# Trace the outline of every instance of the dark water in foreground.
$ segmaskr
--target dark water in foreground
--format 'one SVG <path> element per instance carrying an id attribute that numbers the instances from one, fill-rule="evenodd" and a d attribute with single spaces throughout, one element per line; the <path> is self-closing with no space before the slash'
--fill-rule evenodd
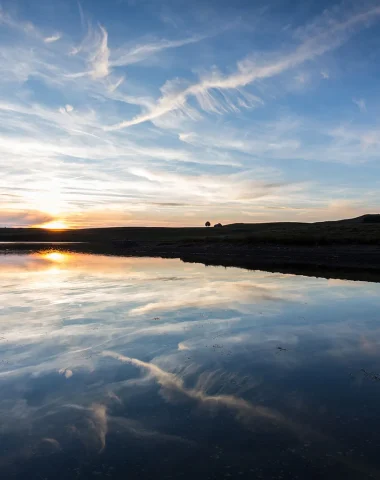
<path id="1" fill-rule="evenodd" d="M 6 479 L 50 480 L 67 479 L 359 479 L 380 478 L 380 330 L 380 284 L 327 280 L 184 264 L 177 260 L 50 254 L 0 255 L 0 477 Z"/>

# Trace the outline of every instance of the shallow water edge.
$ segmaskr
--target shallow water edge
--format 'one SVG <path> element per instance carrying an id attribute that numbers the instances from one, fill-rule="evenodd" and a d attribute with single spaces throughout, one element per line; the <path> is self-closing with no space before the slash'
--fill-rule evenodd
<path id="1" fill-rule="evenodd" d="M 250 247 L 233 247 L 226 245 L 193 245 L 160 244 L 153 242 L 117 242 L 108 244 L 87 242 L 2 242 L 0 246 L 0 253 L 34 253 L 49 250 L 67 251 L 75 253 L 84 253 L 99 254 L 111 256 L 138 257 L 178 258 L 184 262 L 218 266 L 243 268 L 250 270 L 264 270 L 270 272 L 292 274 L 314 277 L 359 281 L 380 282 L 380 247 L 367 245 L 331 246 L 302 246 L 262 245 Z"/>

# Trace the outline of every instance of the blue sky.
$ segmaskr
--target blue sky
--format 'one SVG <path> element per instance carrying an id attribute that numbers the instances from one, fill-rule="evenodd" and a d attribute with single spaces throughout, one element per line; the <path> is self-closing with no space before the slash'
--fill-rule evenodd
<path id="1" fill-rule="evenodd" d="M 277 1 L 225 1 L 81 0 L 7 0 L 0 3 L 0 122 L 1 194 L 0 225 L 21 226 L 55 223 L 69 226 L 150 225 L 201 225 L 205 222 L 314 221 L 355 216 L 380 210 L 380 143 L 380 1 L 347 2 Z"/>

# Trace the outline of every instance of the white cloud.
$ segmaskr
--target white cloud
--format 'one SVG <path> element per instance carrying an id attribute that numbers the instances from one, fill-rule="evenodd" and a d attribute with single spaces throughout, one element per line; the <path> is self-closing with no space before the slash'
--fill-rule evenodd
<path id="1" fill-rule="evenodd" d="M 256 157 L 264 158 L 288 158 L 295 155 L 301 146 L 301 142 L 297 137 L 298 130 L 294 128 L 294 120 L 286 117 L 275 122 L 260 122 L 259 126 L 254 123 L 251 124 L 249 133 L 245 131 L 237 131 L 231 127 L 210 132 L 206 130 L 199 132 L 180 133 L 179 138 L 182 142 L 201 147 L 210 147 L 226 151 L 238 151 L 246 153 Z M 289 127 L 282 131 L 284 127 Z"/>
<path id="2" fill-rule="evenodd" d="M 59 112 L 63 114 L 67 113 L 71 113 L 74 109 L 74 107 L 72 105 L 68 104 L 67 103 L 64 107 L 60 107 L 59 110 Z"/>
<path id="3" fill-rule="evenodd" d="M 89 23 L 87 35 L 79 46 L 73 47 L 70 52 L 70 55 L 74 56 L 82 52 L 87 53 L 88 57 L 87 62 L 89 67 L 88 71 L 73 73 L 67 75 L 71 78 L 80 78 L 86 76 L 90 76 L 95 79 L 100 79 L 108 76 L 114 67 L 120 67 L 138 63 L 164 50 L 177 48 L 198 42 L 210 36 L 211 35 L 198 35 L 187 38 L 176 40 L 169 40 L 163 39 L 152 42 L 135 44 L 131 46 L 124 46 L 114 49 L 112 52 L 108 46 L 108 33 L 106 29 L 100 25 L 95 30 Z M 121 77 L 111 89 L 111 91 L 115 90 L 122 82 L 125 78 Z"/>
<path id="4" fill-rule="evenodd" d="M 300 86 L 304 86 L 309 80 L 309 75 L 306 73 L 300 73 L 294 77 L 295 82 Z"/>
<path id="5" fill-rule="evenodd" d="M 248 155 L 247 164 L 254 159 L 263 161 L 296 159 L 306 161 L 350 164 L 352 165 L 376 161 L 378 157 L 378 150 L 380 125 L 363 125 L 357 126 L 331 121 L 330 126 L 308 117 L 285 116 L 278 118 L 274 121 L 252 121 L 248 128 L 238 129 L 228 124 L 224 127 L 213 128 L 212 122 L 205 124 L 193 131 L 179 133 L 178 137 L 181 142 L 203 149 L 215 149 L 224 152 L 241 152 Z M 316 141 L 310 146 L 310 136 L 315 136 Z"/>
<path id="6" fill-rule="evenodd" d="M 367 111 L 366 103 L 364 99 L 360 98 L 362 99 L 353 99 L 353 103 L 356 104 L 360 111 L 363 113 Z"/>
<path id="7" fill-rule="evenodd" d="M 67 78 L 79 78 L 89 76 L 95 79 L 101 79 L 108 76 L 110 73 L 109 58 L 110 54 L 110 50 L 108 46 L 108 31 L 100 24 L 95 30 L 89 23 L 88 31 L 86 36 L 80 45 L 71 49 L 70 54 L 71 56 L 75 56 L 82 52 L 87 55 L 87 62 L 88 70 L 79 72 L 66 74 Z"/>
<path id="8" fill-rule="evenodd" d="M 177 48 L 199 42 L 209 37 L 209 35 L 197 35 L 194 36 L 177 40 L 172 40 L 162 39 L 151 42 L 138 44 L 131 47 L 122 47 L 114 52 L 112 61 L 110 62 L 113 67 L 125 66 L 140 62 L 150 57 L 155 54 L 165 50 Z"/>
<path id="9" fill-rule="evenodd" d="M 47 37 L 44 38 L 44 42 L 47 43 L 53 43 L 61 39 L 62 37 L 62 35 L 58 33 L 51 36 Z"/>
<path id="10" fill-rule="evenodd" d="M 45 223 L 54 219 L 51 215 L 37 210 L 25 209 L 25 207 L 21 210 L 22 205 L 20 205 L 20 211 L 13 208 L 7 209 L 7 205 L 5 205 L 5 199 L 7 195 L 3 193 L 2 200 L 3 204 L 2 206 L 2 210 L 0 213 L 0 224 L 2 227 L 7 226 L 15 226 L 20 227 L 39 224 Z M 13 198 L 11 195 L 8 197 L 13 199 L 13 203 L 17 200 L 23 198 L 17 195 L 13 194 Z M 15 205 L 14 204 L 9 206 L 11 207 Z"/>
<path id="11" fill-rule="evenodd" d="M 92 55 L 89 60 L 90 64 L 92 68 L 91 74 L 93 78 L 103 78 L 109 74 L 109 56 L 110 52 L 108 46 L 108 34 L 104 27 L 99 24 L 99 28 L 101 32 L 101 37 L 97 47 Z"/>
<path id="12" fill-rule="evenodd" d="M 236 90 L 241 94 L 241 89 L 256 81 L 273 77 L 324 54 L 329 51 L 338 47 L 351 36 L 355 28 L 368 25 L 369 21 L 380 15 L 380 7 L 375 7 L 366 11 L 351 16 L 342 21 L 338 21 L 330 19 L 327 23 L 292 52 L 286 55 L 280 54 L 276 60 L 259 64 L 249 58 L 238 63 L 236 73 L 226 76 L 213 72 L 196 83 L 182 90 L 165 92 L 153 107 L 146 112 L 138 115 L 133 118 L 105 128 L 109 130 L 118 130 L 149 121 L 152 121 L 174 110 L 186 111 L 187 102 L 190 97 L 195 97 L 202 109 L 216 113 L 223 110 L 223 103 L 212 94 L 216 91 L 221 92 L 232 90 Z M 262 103 L 260 99 L 255 97 L 253 104 Z"/>
<path id="13" fill-rule="evenodd" d="M 114 83 L 109 85 L 108 90 L 112 93 L 116 91 L 120 85 L 124 82 L 125 78 L 126 77 L 122 76 Z"/>

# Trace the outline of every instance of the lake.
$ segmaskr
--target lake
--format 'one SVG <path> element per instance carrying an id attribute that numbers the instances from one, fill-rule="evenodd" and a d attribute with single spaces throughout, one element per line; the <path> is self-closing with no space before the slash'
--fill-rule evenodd
<path id="1" fill-rule="evenodd" d="M 363 479 L 380 478 L 380 284 L 315 278 L 182 263 L 178 260 L 97 256 L 50 251 L 45 253 L 0 255 L 0 474 L 3 479 L 51 480 L 82 479 Z"/>

